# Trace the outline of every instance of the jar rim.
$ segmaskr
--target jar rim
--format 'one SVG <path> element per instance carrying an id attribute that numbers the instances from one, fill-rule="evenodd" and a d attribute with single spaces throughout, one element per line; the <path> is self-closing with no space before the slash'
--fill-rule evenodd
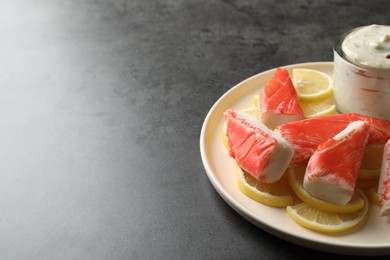
<path id="1" fill-rule="evenodd" d="M 333 50 L 338 53 L 339 56 L 345 61 L 359 68 L 370 70 L 374 70 L 382 72 L 390 72 L 390 68 L 379 68 L 362 64 L 358 62 L 356 62 L 352 60 L 347 57 L 342 49 L 342 44 L 347 36 L 351 33 L 355 31 L 363 28 L 367 26 L 359 26 L 346 31 L 342 33 L 338 39 L 334 44 L 333 46 Z"/>

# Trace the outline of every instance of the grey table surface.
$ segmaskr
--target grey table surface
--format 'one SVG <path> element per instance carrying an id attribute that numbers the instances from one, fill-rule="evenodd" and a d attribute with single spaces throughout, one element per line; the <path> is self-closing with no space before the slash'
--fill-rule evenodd
<path id="1" fill-rule="evenodd" d="M 252 75 L 276 67 L 303 62 L 333 61 L 332 45 L 341 32 L 360 25 L 389 23 L 390 8 L 388 1 L 314 1 L 164 0 L 160 1 L 50 0 L 1 0 L 0 8 L 0 259 L 299 259 L 312 255 L 330 257 L 334 254 L 300 246 L 272 235 L 250 223 L 230 207 L 218 194 L 208 179 L 200 157 L 199 141 L 202 124 L 209 110 L 219 97 L 236 84 Z"/>

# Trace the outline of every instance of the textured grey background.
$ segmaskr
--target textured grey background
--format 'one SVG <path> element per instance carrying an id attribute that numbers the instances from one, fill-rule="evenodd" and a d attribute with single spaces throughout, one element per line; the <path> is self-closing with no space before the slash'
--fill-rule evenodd
<path id="1" fill-rule="evenodd" d="M 230 88 L 247 77 L 271 68 L 295 63 L 332 60 L 332 45 L 340 33 L 353 27 L 374 23 L 389 24 L 390 7 L 388 1 L 299 1 L 167 0 L 163 1 L 45 0 L 1 0 L 0 8 L 0 259 L 299 259 L 309 255 L 333 256 L 295 245 L 270 235 L 246 221 L 225 203 L 210 184 L 200 159 L 199 138 L 203 121 L 208 111 L 217 99 Z"/>

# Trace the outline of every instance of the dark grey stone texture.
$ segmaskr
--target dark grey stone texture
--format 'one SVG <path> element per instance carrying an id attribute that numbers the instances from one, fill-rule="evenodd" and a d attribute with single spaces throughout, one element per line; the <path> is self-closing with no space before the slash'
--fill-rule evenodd
<path id="1" fill-rule="evenodd" d="M 301 247 L 273 236 L 249 223 L 225 203 L 211 185 L 204 170 L 199 153 L 199 139 L 203 120 L 214 102 L 231 87 L 248 77 L 265 70 L 295 63 L 332 60 L 332 45 L 341 32 L 360 25 L 389 22 L 390 7 L 388 1 L 311 1 L 165 0 L 161 1 L 89 0 L 1 0 L 0 6 L 0 259 L 298 259 L 313 255 L 329 257 L 333 255 Z"/>

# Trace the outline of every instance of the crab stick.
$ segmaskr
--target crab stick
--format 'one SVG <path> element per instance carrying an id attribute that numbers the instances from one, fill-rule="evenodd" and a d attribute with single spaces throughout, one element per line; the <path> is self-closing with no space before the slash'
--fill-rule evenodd
<path id="1" fill-rule="evenodd" d="M 275 132 L 279 134 L 291 144 L 294 150 L 294 156 L 291 163 L 294 165 L 308 162 L 307 161 L 320 144 L 331 138 L 339 132 L 346 128 L 349 123 L 360 120 L 364 120 L 370 123 L 371 127 L 369 131 L 369 135 L 367 145 L 382 143 L 384 144 L 390 137 L 390 121 L 375 118 L 353 113 L 341 114 L 330 115 L 307 119 L 293 122 L 281 125 L 276 128 Z"/>
<path id="2" fill-rule="evenodd" d="M 344 205 L 350 201 L 354 193 L 356 183 L 360 166 L 362 161 L 370 130 L 370 124 L 366 121 L 353 121 L 346 128 L 331 138 L 320 145 L 309 159 L 304 178 L 303 187 L 314 196 L 332 203 Z"/>
<path id="3" fill-rule="evenodd" d="M 240 112 L 235 112 L 229 109 L 223 114 L 227 122 L 227 128 L 226 133 L 228 140 L 228 144 L 230 148 L 230 156 L 234 158 L 239 167 L 240 167 L 258 180 L 265 183 L 272 183 L 277 181 L 281 178 L 288 166 L 293 156 L 293 150 L 289 143 L 283 138 L 269 129 L 263 124 L 248 114 Z"/>
<path id="4" fill-rule="evenodd" d="M 390 138 L 385 145 L 384 150 L 382 164 L 379 180 L 378 187 L 378 195 L 381 200 L 382 206 L 381 204 L 380 215 L 390 214 Z"/>
<path id="5" fill-rule="evenodd" d="M 288 72 L 285 68 L 277 68 L 272 77 L 260 92 L 258 107 L 259 105 L 260 118 L 263 123 L 272 130 L 282 124 L 304 119 L 304 114 L 300 106 L 297 94 Z"/>

